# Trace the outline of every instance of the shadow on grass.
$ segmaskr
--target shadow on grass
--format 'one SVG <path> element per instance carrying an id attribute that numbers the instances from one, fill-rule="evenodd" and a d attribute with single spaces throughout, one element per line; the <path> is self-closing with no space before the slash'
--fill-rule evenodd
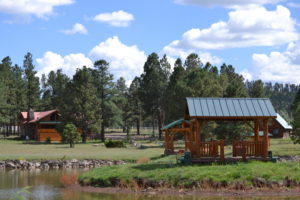
<path id="1" fill-rule="evenodd" d="M 134 166 L 132 168 L 143 171 L 148 171 L 157 169 L 161 169 L 174 168 L 181 166 L 182 165 L 174 164 L 158 163 L 154 163 L 152 164 L 145 164 Z"/>

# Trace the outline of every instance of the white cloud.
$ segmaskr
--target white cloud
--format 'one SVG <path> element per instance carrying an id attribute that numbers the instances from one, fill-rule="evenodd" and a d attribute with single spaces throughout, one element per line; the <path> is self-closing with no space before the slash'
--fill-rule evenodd
<path id="1" fill-rule="evenodd" d="M 165 49 L 186 49 L 190 50 L 201 49 L 218 49 L 233 48 L 257 46 L 271 46 L 285 44 L 294 41 L 298 39 L 298 35 L 295 28 L 295 22 L 291 17 L 290 11 L 285 7 L 281 6 L 277 6 L 276 10 L 272 11 L 268 11 L 263 7 L 257 7 L 249 9 L 242 9 L 229 12 L 229 20 L 226 22 L 222 21 L 212 24 L 208 29 L 200 29 L 194 28 L 184 33 L 181 40 L 176 40 L 170 43 Z"/>
<path id="2" fill-rule="evenodd" d="M 110 13 L 103 13 L 96 15 L 93 19 L 93 20 L 109 24 L 109 25 L 117 27 L 126 27 L 130 25 L 130 22 L 134 20 L 134 16 L 131 14 L 121 10 Z"/>
<path id="3" fill-rule="evenodd" d="M 40 78 L 42 74 L 46 74 L 47 75 L 51 70 L 55 71 L 58 69 L 62 69 L 62 71 L 66 74 L 71 77 L 76 71 L 77 68 L 81 68 L 84 66 L 88 67 L 92 67 L 93 65 L 92 61 L 83 54 L 81 53 L 74 54 L 70 54 L 65 56 L 64 57 L 58 54 L 54 53 L 50 51 L 48 51 L 42 56 L 44 57 L 36 59 L 38 72 L 38 76 L 40 76 Z"/>
<path id="4" fill-rule="evenodd" d="M 73 0 L 12 0 L 0 0 L 0 12 L 6 13 L 8 14 L 26 16 L 32 16 L 32 15 L 36 16 L 40 18 L 45 18 L 48 16 L 52 15 L 54 12 L 54 7 L 71 4 L 75 1 Z"/>
<path id="5" fill-rule="evenodd" d="M 79 33 L 77 34 L 82 34 L 86 35 L 88 32 L 86 28 L 81 24 L 79 23 L 77 23 L 73 25 L 72 29 L 67 30 L 63 30 L 62 32 L 69 35 L 71 34 L 75 34 Z"/>
<path id="6" fill-rule="evenodd" d="M 222 63 L 223 61 L 222 59 L 216 56 L 211 55 L 211 53 L 197 50 L 195 49 L 189 49 L 187 50 L 179 48 L 174 48 L 171 46 L 166 46 L 162 51 L 161 55 L 162 54 L 165 54 L 173 59 L 178 57 L 182 59 L 183 60 L 185 60 L 189 54 L 193 53 L 197 53 L 201 60 L 201 62 L 205 64 L 205 63 L 209 62 L 214 65 Z"/>
<path id="7" fill-rule="evenodd" d="M 247 7 L 255 5 L 274 4 L 278 3 L 279 2 L 283 0 L 174 0 L 175 3 L 183 4 L 187 4 L 203 6 L 211 7 L 216 6 L 221 6 L 230 8 L 234 8 Z"/>
<path id="8" fill-rule="evenodd" d="M 271 52 L 270 55 L 262 54 L 253 54 L 252 58 L 253 62 L 253 67 L 249 70 L 255 78 L 261 79 L 265 81 L 279 82 L 300 83 L 300 41 L 294 42 L 289 44 L 287 50 L 284 52 Z"/>
<path id="9" fill-rule="evenodd" d="M 245 81 L 248 80 L 248 81 L 252 81 L 253 80 L 253 76 L 252 75 L 247 69 L 245 69 L 241 72 L 239 73 L 244 77 Z"/>
<path id="10" fill-rule="evenodd" d="M 110 63 L 110 71 L 114 74 L 115 78 L 123 77 L 127 80 L 132 80 L 135 76 L 139 76 L 143 70 L 143 66 L 147 58 L 147 57 L 143 51 L 139 50 L 137 46 L 133 45 L 134 46 L 128 46 L 122 43 L 117 36 L 113 36 L 115 37 L 110 38 L 94 47 L 90 52 L 90 55 L 93 60 L 104 59 Z"/>

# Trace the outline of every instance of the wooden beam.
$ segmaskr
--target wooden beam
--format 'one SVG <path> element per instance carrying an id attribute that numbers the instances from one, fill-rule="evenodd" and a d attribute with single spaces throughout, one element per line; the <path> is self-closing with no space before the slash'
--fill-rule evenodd
<path id="1" fill-rule="evenodd" d="M 172 128 L 167 130 L 169 131 L 167 132 L 177 133 L 181 133 L 190 132 L 190 128 Z"/>
<path id="2" fill-rule="evenodd" d="M 264 134 L 263 138 L 264 144 L 264 148 L 263 157 L 265 157 L 265 159 L 268 155 L 268 119 L 266 119 L 264 120 L 263 121 Z"/>
<path id="3" fill-rule="evenodd" d="M 259 141 L 259 120 L 255 120 L 254 123 L 254 140 L 255 142 Z"/>
<path id="4" fill-rule="evenodd" d="M 256 119 L 274 119 L 277 117 L 275 116 L 231 116 L 233 117 L 229 116 L 225 116 L 227 117 L 221 116 L 192 116 L 191 119 L 195 119 L 212 120 L 217 121 L 221 120 L 219 121 L 226 120 L 238 120 L 242 121 L 243 120 L 252 121 Z"/>

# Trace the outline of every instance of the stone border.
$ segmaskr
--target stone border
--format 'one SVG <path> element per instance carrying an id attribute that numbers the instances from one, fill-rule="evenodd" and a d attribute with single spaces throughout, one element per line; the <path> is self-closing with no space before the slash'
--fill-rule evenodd
<path id="1" fill-rule="evenodd" d="M 126 164 L 124 161 L 120 160 L 112 161 L 114 160 L 103 160 L 87 159 L 81 160 L 73 159 L 71 160 L 50 160 L 42 161 L 36 160 L 32 161 L 20 160 L 8 160 L 0 161 L 0 170 L 13 170 L 17 169 L 22 170 L 43 169 L 43 170 L 54 169 L 64 169 L 71 168 L 69 169 L 88 168 L 93 168 L 97 167 L 106 166 L 117 165 Z"/>

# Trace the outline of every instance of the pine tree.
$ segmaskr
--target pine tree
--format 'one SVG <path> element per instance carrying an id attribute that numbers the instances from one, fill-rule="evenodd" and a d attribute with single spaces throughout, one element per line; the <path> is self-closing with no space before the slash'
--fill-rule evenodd
<path id="1" fill-rule="evenodd" d="M 174 67 L 174 69 L 170 77 L 170 80 L 167 87 L 164 99 L 164 107 L 166 114 L 166 122 L 168 122 L 169 123 L 182 117 L 185 109 L 185 104 L 187 95 L 186 86 L 184 79 L 187 73 L 182 64 L 182 60 L 178 58 L 175 62 Z"/>
<path id="2" fill-rule="evenodd" d="M 185 64 L 184 64 L 187 70 L 189 70 L 195 68 L 202 68 L 203 66 L 203 64 L 200 59 L 198 55 L 194 53 L 190 53 L 192 54 L 188 55 L 185 61 Z"/>
<path id="3" fill-rule="evenodd" d="M 100 129 L 101 127 L 100 137 L 103 143 L 105 140 L 105 128 L 109 126 L 112 120 L 111 120 L 114 116 L 114 112 L 118 109 L 114 102 L 112 101 L 113 93 L 113 87 L 114 85 L 112 79 L 113 81 L 113 75 L 109 73 L 108 69 L 109 67 L 109 63 L 108 63 L 104 60 L 99 60 L 94 63 L 94 66 L 95 70 L 93 71 L 94 81 L 94 85 L 96 86 L 98 97 L 101 101 L 100 108 L 101 108 L 101 112 L 100 116 L 101 118 L 101 122 Z"/>
<path id="4" fill-rule="evenodd" d="M 144 72 L 141 76 L 141 88 L 140 90 L 141 94 L 140 96 L 143 103 L 143 107 L 147 115 L 151 116 L 153 128 L 154 128 L 154 123 L 155 119 L 157 120 L 159 132 L 159 139 L 163 135 L 161 130 L 163 119 L 163 99 L 164 95 L 167 85 L 167 78 L 161 66 L 158 55 L 156 53 L 152 53 L 152 54 L 148 56 L 147 60 L 144 65 Z"/>
<path id="5" fill-rule="evenodd" d="M 81 68 L 83 69 L 78 69 L 73 77 L 73 80 L 67 84 L 66 88 L 66 92 L 64 94 L 65 98 L 64 102 L 64 106 L 62 106 L 64 115 L 66 121 L 70 121 L 74 123 L 77 127 L 81 129 L 82 133 L 82 142 L 85 143 L 87 138 L 87 135 L 92 132 L 94 127 L 100 124 L 100 105 L 101 101 L 96 94 L 97 89 L 95 87 L 93 82 L 93 78 L 91 70 L 85 67 Z"/>
<path id="6" fill-rule="evenodd" d="M 266 94 L 263 82 L 260 80 L 256 80 L 251 82 L 246 82 L 246 83 L 248 90 L 249 96 L 253 98 L 261 98 L 266 97 Z"/>
<path id="7" fill-rule="evenodd" d="M 36 75 L 35 67 L 33 64 L 32 55 L 31 53 L 27 53 L 24 58 L 23 66 L 25 73 L 26 86 L 27 86 L 26 90 L 27 106 L 27 110 L 32 109 L 38 109 L 40 105 L 40 94 L 39 83 L 39 79 Z"/>
<path id="8" fill-rule="evenodd" d="M 297 106 L 295 104 L 295 108 L 293 114 L 294 119 L 292 124 L 293 126 L 292 134 L 291 137 L 294 143 L 296 144 L 300 144 L 300 103 L 298 103 Z"/>
<path id="9" fill-rule="evenodd" d="M 129 117 L 127 112 L 128 108 L 128 99 L 127 97 L 128 89 L 126 85 L 125 80 L 123 77 L 120 77 L 117 81 L 115 85 L 115 92 L 114 96 L 113 101 L 116 105 L 119 111 L 115 112 L 114 120 L 115 122 L 116 123 L 123 128 L 123 132 L 127 131 L 126 130 L 127 122 L 129 119 L 126 119 Z"/>
<path id="10" fill-rule="evenodd" d="M 141 100 L 139 95 L 140 85 L 140 79 L 137 77 L 135 77 L 132 82 L 129 88 L 128 95 L 128 100 L 130 111 L 130 115 L 132 122 L 132 124 L 135 123 L 137 131 L 137 135 L 140 135 L 140 128 L 141 124 L 142 114 L 143 113 Z"/>

